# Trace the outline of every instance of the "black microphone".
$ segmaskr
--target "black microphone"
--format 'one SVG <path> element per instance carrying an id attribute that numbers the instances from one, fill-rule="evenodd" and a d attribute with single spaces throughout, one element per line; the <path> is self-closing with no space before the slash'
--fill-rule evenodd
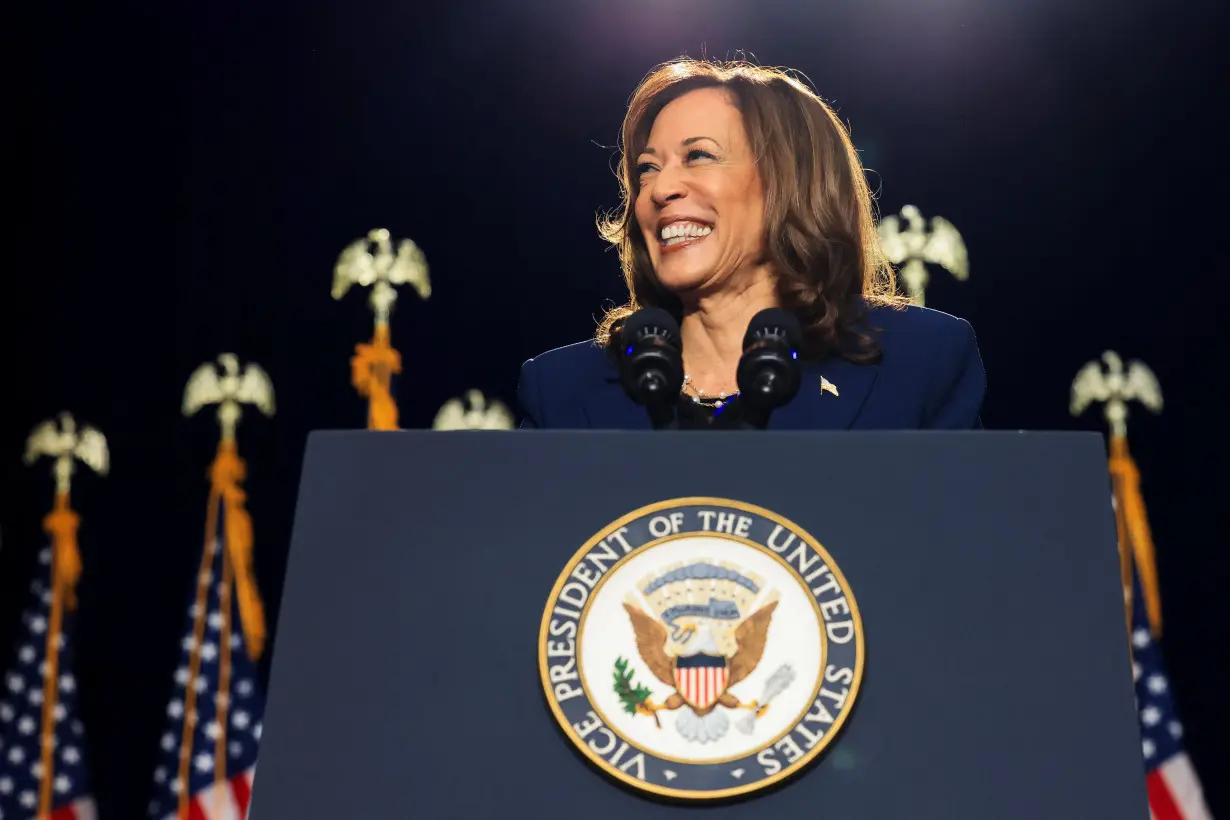
<path id="1" fill-rule="evenodd" d="M 801 371 L 797 355 L 803 336 L 800 323 L 793 314 L 780 308 L 770 308 L 758 312 L 751 320 L 743 341 L 743 353 L 738 365 L 737 376 L 744 425 L 756 429 L 765 429 L 774 410 L 790 402 L 798 392 L 801 381 Z"/>
<path id="2" fill-rule="evenodd" d="M 621 383 L 628 396 L 635 402 L 646 407 L 654 429 L 672 429 L 677 427 L 674 410 L 683 382 L 682 346 L 679 327 L 675 319 L 664 309 L 651 307 L 638 310 L 624 320 L 614 343 L 620 345 L 618 358 Z"/>

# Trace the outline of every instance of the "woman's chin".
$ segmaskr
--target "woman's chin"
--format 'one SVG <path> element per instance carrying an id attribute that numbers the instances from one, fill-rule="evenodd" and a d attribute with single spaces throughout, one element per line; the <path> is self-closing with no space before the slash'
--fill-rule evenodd
<path id="1" fill-rule="evenodd" d="M 685 273 L 673 272 L 665 275 L 659 274 L 658 279 L 660 283 L 665 289 L 678 296 L 682 297 L 704 289 L 711 284 L 708 272 L 698 272 Z"/>
<path id="2" fill-rule="evenodd" d="M 685 260 L 668 258 L 661 261 L 655 273 L 662 286 L 673 293 L 680 295 L 703 289 L 713 284 L 713 269 L 710 265 L 696 264 L 696 260 Z"/>

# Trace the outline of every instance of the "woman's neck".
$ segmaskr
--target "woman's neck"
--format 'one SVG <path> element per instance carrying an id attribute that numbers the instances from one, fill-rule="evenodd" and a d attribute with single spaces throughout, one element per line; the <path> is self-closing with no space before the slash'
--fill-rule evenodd
<path id="1" fill-rule="evenodd" d="M 768 274 L 754 277 L 745 286 L 706 296 L 685 307 L 680 328 L 683 346 L 684 370 L 690 381 L 684 388 L 694 395 L 702 389 L 706 395 L 731 394 L 738 391 L 736 374 L 738 363 L 743 351 L 742 344 L 750 319 L 761 310 L 779 305 L 775 282 Z"/>

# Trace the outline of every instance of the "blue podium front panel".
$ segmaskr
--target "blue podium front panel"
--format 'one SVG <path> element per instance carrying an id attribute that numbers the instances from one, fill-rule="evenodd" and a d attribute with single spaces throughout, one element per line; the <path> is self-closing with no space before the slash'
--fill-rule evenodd
<path id="1" fill-rule="evenodd" d="M 359 817 L 648 820 L 698 812 L 714 818 L 1147 820 L 1105 455 L 1099 436 L 1067 433 L 824 433 L 320 432 L 309 442 L 278 629 L 251 820 Z"/>

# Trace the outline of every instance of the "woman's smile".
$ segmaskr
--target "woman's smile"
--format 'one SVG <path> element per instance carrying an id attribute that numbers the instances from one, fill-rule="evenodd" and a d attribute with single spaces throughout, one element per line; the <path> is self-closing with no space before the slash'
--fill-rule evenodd
<path id="1" fill-rule="evenodd" d="M 659 242 L 662 253 L 673 253 L 697 245 L 712 233 L 713 227 L 707 224 L 690 220 L 672 221 L 659 229 Z"/>

